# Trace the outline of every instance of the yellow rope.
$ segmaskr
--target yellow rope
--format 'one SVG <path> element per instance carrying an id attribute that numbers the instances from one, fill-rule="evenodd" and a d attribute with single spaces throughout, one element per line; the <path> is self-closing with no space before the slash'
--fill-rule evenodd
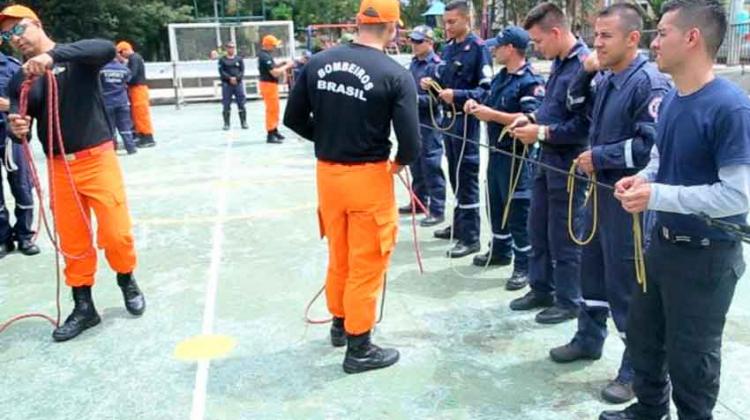
<path id="1" fill-rule="evenodd" d="M 592 199 L 593 210 L 592 223 L 592 228 L 589 236 L 584 239 L 577 238 L 573 229 L 574 217 L 574 211 L 573 206 L 574 202 L 576 174 L 577 161 L 574 160 L 569 171 L 567 186 L 567 191 L 569 195 L 568 200 L 568 230 L 571 240 L 575 243 L 582 246 L 589 244 L 593 239 L 596 233 L 598 222 L 598 202 L 596 184 L 596 174 L 591 174 L 589 185 L 586 192 L 586 198 L 583 206 L 587 204 L 589 199 Z"/>
<path id="2" fill-rule="evenodd" d="M 647 293 L 647 279 L 645 261 L 643 246 L 643 235 L 641 225 L 640 213 L 632 214 L 633 218 L 633 228 L 634 250 L 634 258 L 637 282 L 641 286 L 644 293 Z"/>
<path id="3" fill-rule="evenodd" d="M 588 237 L 584 239 L 577 238 L 573 230 L 573 207 L 575 187 L 575 173 L 577 164 L 575 160 L 570 169 L 568 178 L 567 189 L 569 194 L 568 211 L 568 229 L 571 240 L 575 243 L 582 246 L 587 245 L 592 241 L 596 233 L 598 225 L 598 198 L 596 184 L 596 173 L 591 174 L 586 194 L 586 201 L 584 207 L 590 198 L 593 206 L 592 219 L 592 228 Z M 640 217 L 640 213 L 633 214 L 634 261 L 637 282 L 642 288 L 645 294 L 647 291 L 647 279 L 643 246 L 643 234 Z"/>
<path id="4" fill-rule="evenodd" d="M 457 111 L 454 103 L 449 104 L 451 108 L 451 117 L 450 124 L 444 127 L 438 124 L 434 114 L 433 103 L 439 100 L 434 94 L 433 90 L 439 94 L 444 90 L 442 86 L 438 83 L 432 79 L 428 85 L 433 89 L 428 91 L 428 97 L 430 102 L 429 107 L 431 120 L 434 127 L 438 130 L 443 132 L 447 132 L 451 130 L 455 124 L 457 119 Z"/>
<path id="5" fill-rule="evenodd" d="M 523 165 L 523 160 L 528 154 L 528 145 L 524 144 L 520 160 L 516 154 L 517 140 L 513 138 L 512 147 L 512 154 L 510 170 L 508 195 L 503 213 L 501 224 L 501 229 L 505 229 L 508 219 L 513 197 L 519 183 Z M 507 125 L 501 132 L 499 138 L 501 142 L 510 130 Z M 519 160 L 521 161 L 516 172 L 516 164 Z"/>

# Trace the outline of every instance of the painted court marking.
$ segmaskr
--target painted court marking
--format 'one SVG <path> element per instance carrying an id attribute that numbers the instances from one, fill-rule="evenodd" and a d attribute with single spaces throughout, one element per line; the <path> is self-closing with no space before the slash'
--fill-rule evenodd
<path id="1" fill-rule="evenodd" d="M 217 205 L 217 216 L 212 235 L 212 243 L 211 258 L 209 266 L 201 335 L 208 336 L 213 333 L 218 282 L 222 256 L 222 249 L 224 237 L 223 229 L 227 211 L 227 190 L 225 186 L 229 178 L 230 171 L 231 149 L 235 136 L 228 136 L 227 145 L 224 152 L 223 164 L 219 166 L 219 176 L 222 185 L 218 188 Z M 205 412 L 208 375 L 210 360 L 206 359 L 198 361 L 190 420 L 203 420 Z"/>

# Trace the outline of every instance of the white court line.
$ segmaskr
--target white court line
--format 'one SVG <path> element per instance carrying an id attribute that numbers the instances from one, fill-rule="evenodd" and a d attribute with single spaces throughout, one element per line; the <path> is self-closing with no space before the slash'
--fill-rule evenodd
<path id="1" fill-rule="evenodd" d="M 209 335 L 213 333 L 218 282 L 222 256 L 222 248 L 224 237 L 223 230 L 227 209 L 226 201 L 227 189 L 225 185 L 229 178 L 230 169 L 231 147 L 234 140 L 233 136 L 228 136 L 228 140 L 224 155 L 223 164 L 218 167 L 221 180 L 221 184 L 218 189 L 217 206 L 217 216 L 213 231 L 211 257 L 208 273 L 204 311 L 203 316 L 202 335 Z M 193 393 L 193 401 L 190 420 L 203 420 L 205 413 L 208 373 L 210 363 L 207 359 L 198 362 Z"/>

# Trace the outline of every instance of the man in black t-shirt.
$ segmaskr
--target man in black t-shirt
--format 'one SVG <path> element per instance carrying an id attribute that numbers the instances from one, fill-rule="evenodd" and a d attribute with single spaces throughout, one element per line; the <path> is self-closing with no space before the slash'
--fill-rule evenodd
<path id="1" fill-rule="evenodd" d="M 138 139 L 137 144 L 138 147 L 151 147 L 155 146 L 155 141 L 153 137 L 153 128 L 150 113 L 150 102 L 149 89 L 146 82 L 145 63 L 141 55 L 135 52 L 131 44 L 125 41 L 122 41 L 117 44 L 117 51 L 120 56 L 126 60 L 129 69 L 131 73 L 131 80 L 128 82 L 129 88 L 128 92 L 131 105 L 131 111 L 135 129 L 135 134 Z"/>
<path id="2" fill-rule="evenodd" d="M 262 49 L 258 56 L 258 67 L 260 75 L 260 79 L 259 88 L 265 104 L 265 122 L 267 133 L 267 142 L 275 144 L 281 143 L 284 138 L 278 131 L 279 113 L 279 92 L 278 88 L 279 80 L 294 64 L 293 62 L 278 64 L 273 59 L 272 52 L 281 45 L 281 41 L 273 35 L 265 35 L 262 40 Z"/>
<path id="3" fill-rule="evenodd" d="M 236 46 L 234 42 L 227 42 L 225 46 L 227 54 L 218 61 L 219 71 L 222 83 L 222 100 L 223 110 L 224 130 L 230 130 L 230 118 L 232 97 L 236 99 L 241 125 L 243 129 L 247 129 L 245 103 L 245 90 L 243 82 L 244 73 L 245 69 L 242 57 L 236 55 Z"/>
<path id="4" fill-rule="evenodd" d="M 37 120 L 37 135 L 42 141 L 45 154 L 49 156 L 50 190 L 60 249 L 65 259 L 65 281 L 72 289 L 75 307 L 63 324 L 54 330 L 54 341 L 66 341 L 101 322 L 91 296 L 97 265 L 97 253 L 94 247 L 91 217 L 92 209 L 96 217 L 98 247 L 103 248 L 110 266 L 117 274 L 117 282 L 122 291 L 126 308 L 132 315 L 141 315 L 145 309 L 145 301 L 132 273 L 136 265 L 136 253 L 122 175 L 116 155 L 99 83 L 100 69 L 115 57 L 115 48 L 109 40 L 84 40 L 68 44 L 57 44 L 46 35 L 39 19 L 33 11 L 23 6 L 16 5 L 5 8 L 0 14 L 0 35 L 27 58 L 22 71 L 13 75 L 8 88 L 11 104 L 8 120 L 14 142 L 29 135 L 31 118 Z M 52 71 L 59 87 L 59 117 L 63 139 L 56 139 L 51 150 L 48 145 L 48 119 L 52 110 L 47 107 L 47 70 Z M 27 77 L 36 77 L 29 90 L 27 116 L 18 115 L 22 84 Z"/>
<path id="5" fill-rule="evenodd" d="M 333 317 L 330 340 L 335 347 L 348 345 L 343 367 L 348 374 L 387 367 L 398 361 L 399 353 L 394 349 L 382 349 L 370 342 L 370 332 L 375 325 L 377 297 L 383 287 L 386 268 L 395 245 L 397 230 L 397 214 L 394 194 L 393 175 L 419 155 L 419 137 L 416 86 L 409 71 L 387 56 L 383 50 L 395 33 L 400 13 L 398 0 L 363 0 L 358 17 L 359 39 L 355 42 L 332 48 L 313 56 L 303 70 L 289 98 L 283 124 L 315 143 L 320 228 L 322 236 L 328 237 L 329 261 L 326 289 L 328 308 Z M 389 161 L 392 144 L 389 140 L 392 124 L 398 140 L 398 150 L 394 162 Z"/>

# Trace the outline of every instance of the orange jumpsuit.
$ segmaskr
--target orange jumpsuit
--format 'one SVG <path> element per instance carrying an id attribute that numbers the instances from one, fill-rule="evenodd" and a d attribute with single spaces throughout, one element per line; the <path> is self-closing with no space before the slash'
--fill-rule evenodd
<path id="1" fill-rule="evenodd" d="M 319 203 L 319 219 L 321 236 L 328 238 L 329 262 L 326 283 L 326 293 L 329 311 L 336 317 L 345 318 L 346 333 L 357 335 L 371 330 L 376 324 L 377 300 L 383 286 L 384 277 L 397 237 L 397 215 L 393 179 L 388 162 L 357 164 L 345 164 L 331 163 L 319 160 L 317 164 L 317 183 Z"/>

